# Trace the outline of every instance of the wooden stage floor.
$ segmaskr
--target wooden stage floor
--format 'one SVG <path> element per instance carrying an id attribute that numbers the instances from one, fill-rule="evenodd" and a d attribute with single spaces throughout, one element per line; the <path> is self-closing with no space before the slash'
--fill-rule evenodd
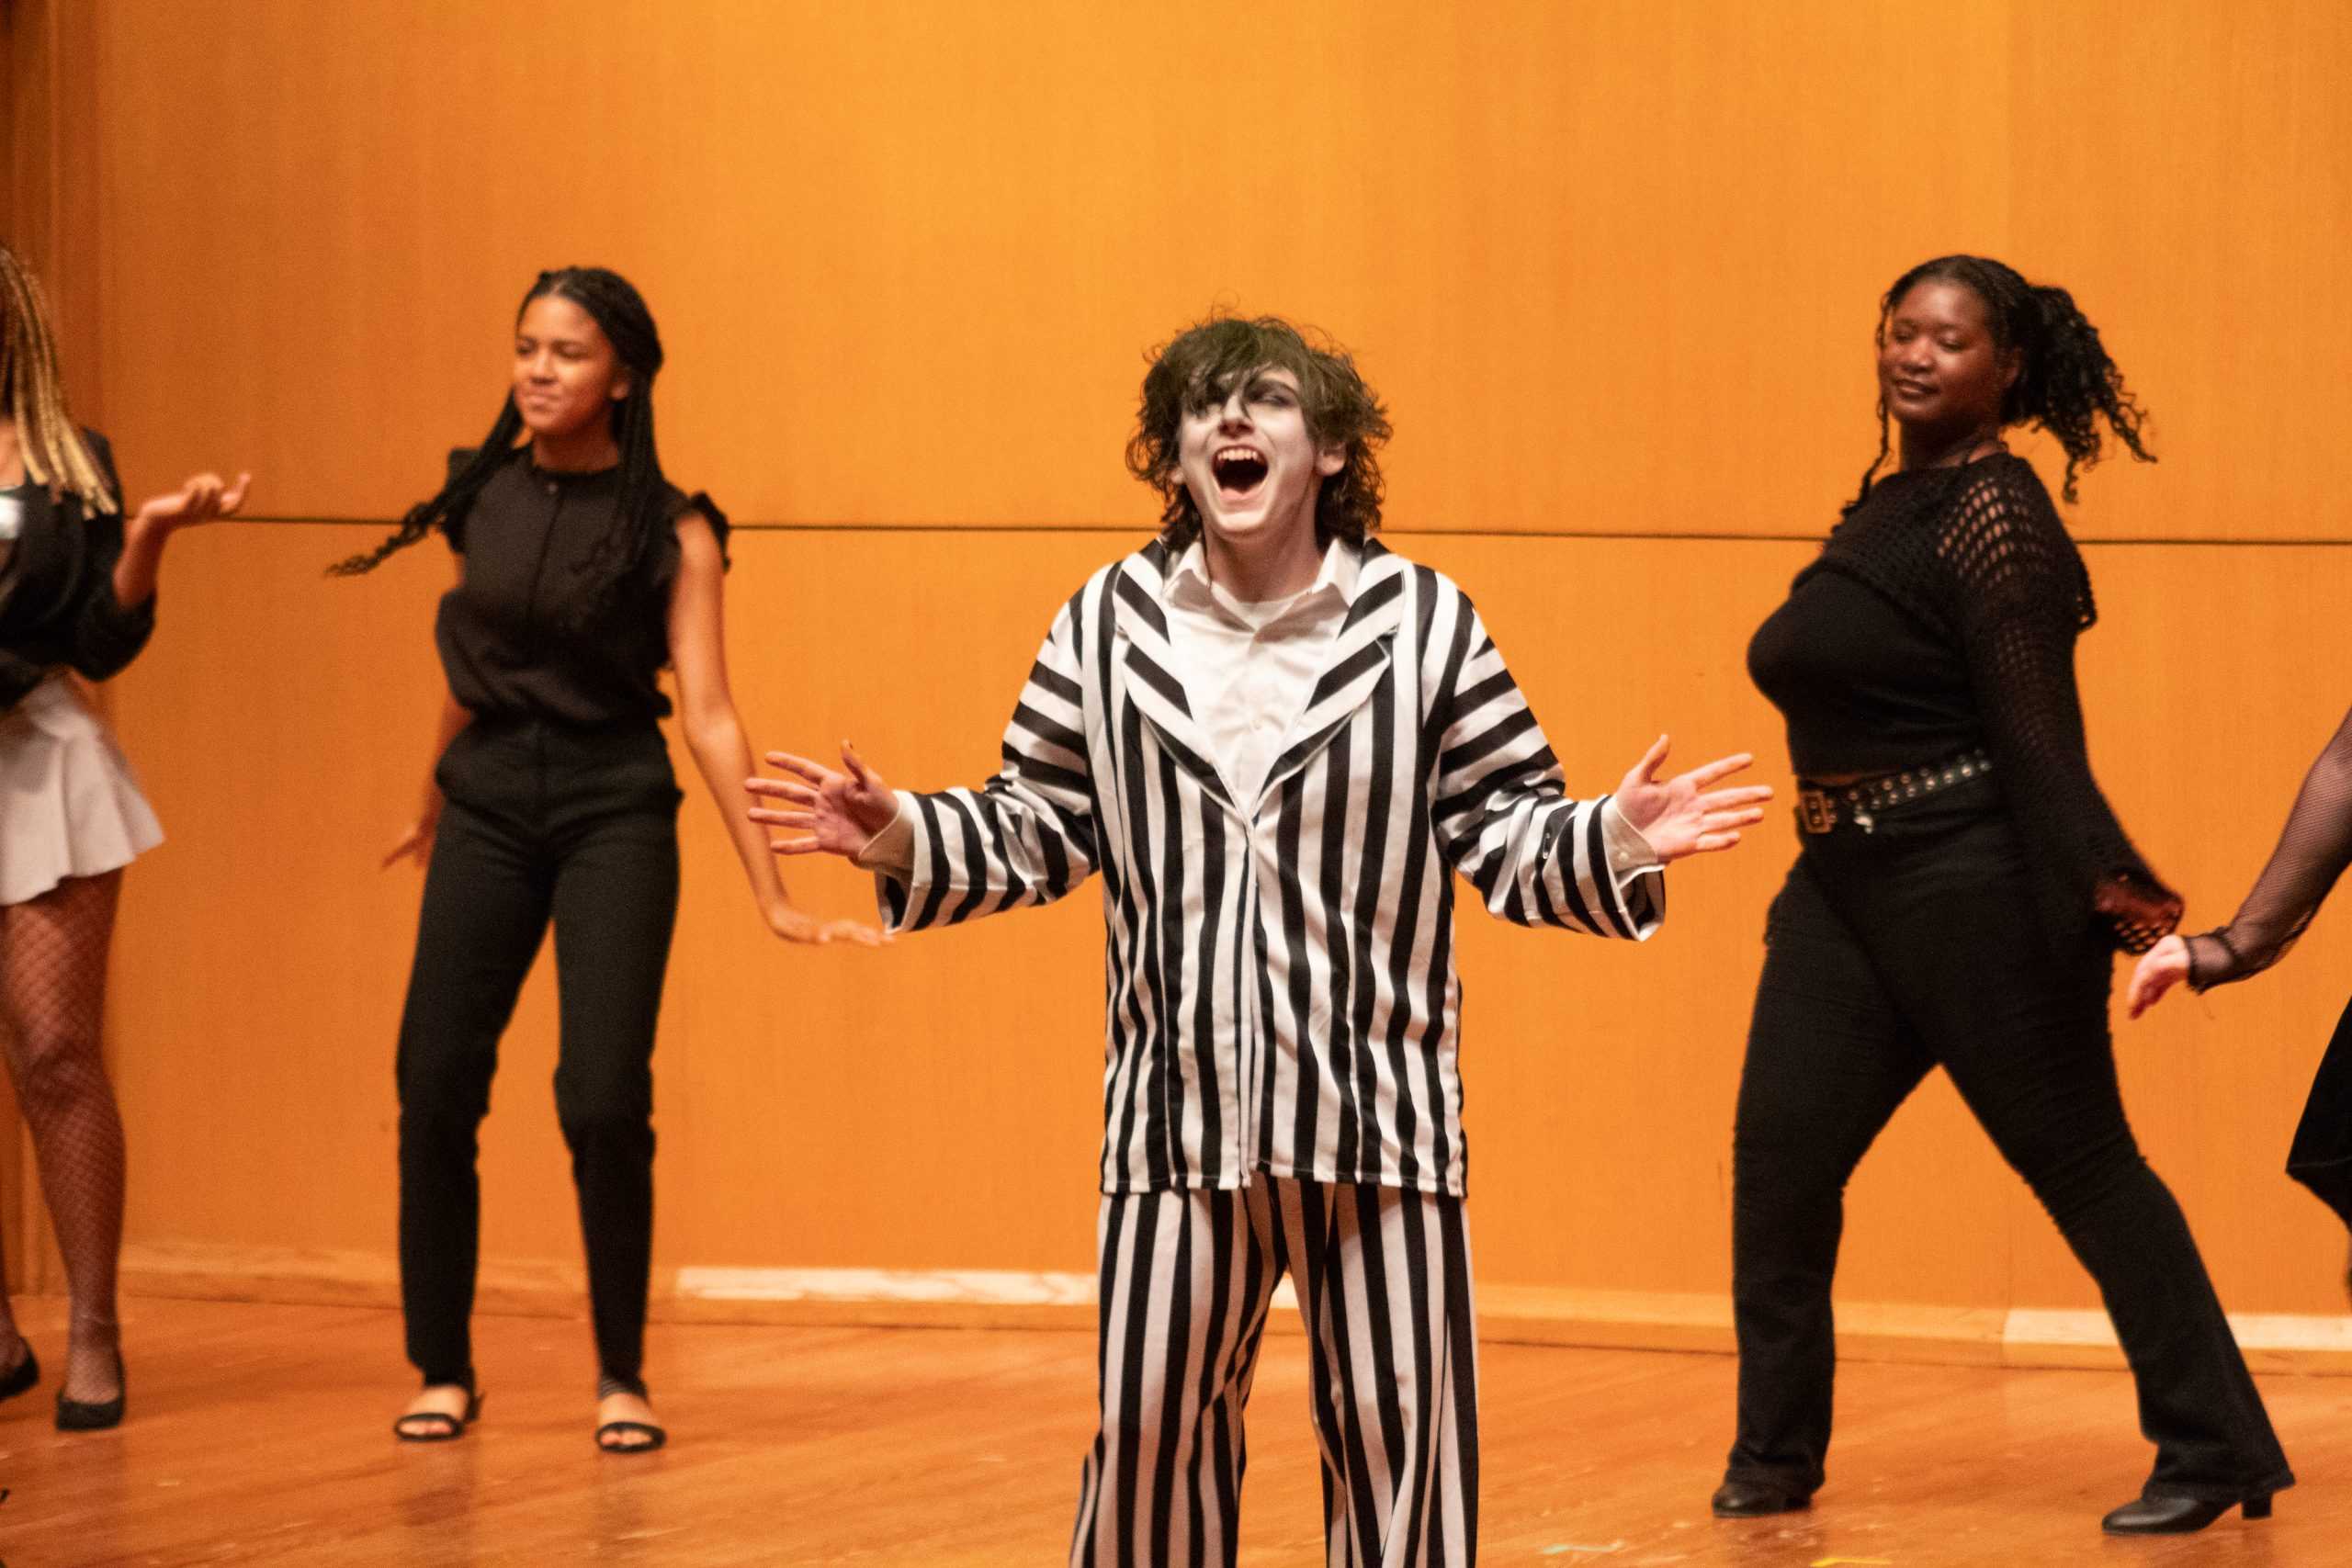
<path id="1" fill-rule="evenodd" d="M 1087 1333 L 656 1325 L 650 1368 L 673 1446 L 649 1459 L 605 1458 L 592 1450 L 585 1324 L 485 1317 L 477 1337 L 489 1398 L 483 1422 L 465 1441 L 436 1447 L 396 1446 L 387 1423 L 410 1385 L 390 1312 L 138 1300 L 126 1303 L 132 1418 L 115 1434 L 58 1435 L 46 1419 L 55 1381 L 0 1409 L 0 1562 L 10 1568 L 179 1565 L 830 1564 L 1044 1565 L 1060 1562 L 1092 1404 L 1092 1338 Z M 1490 1346 L 1484 1350 L 1484 1561 L 1623 1568 L 1729 1565 L 2241 1564 L 2320 1568 L 2352 1563 L 2352 1379 L 2268 1376 L 2263 1387 L 2303 1483 L 2265 1524 L 2229 1519 L 2199 1536 L 2132 1542 L 2101 1538 L 2097 1515 L 2132 1494 L 2147 1460 L 2122 1374 L 1855 1364 L 1844 1370 L 1836 1472 L 1815 1509 L 1790 1521 L 1719 1522 L 1706 1513 L 1730 1419 L 1734 1363 L 1722 1356 Z M 1256 1393 L 1242 1562 L 1261 1568 L 1319 1563 L 1317 1475 L 1305 1415 L 1304 1339 L 1271 1338 Z M 62 1303 L 36 1299 L 21 1314 L 39 1348 L 60 1361 Z"/>

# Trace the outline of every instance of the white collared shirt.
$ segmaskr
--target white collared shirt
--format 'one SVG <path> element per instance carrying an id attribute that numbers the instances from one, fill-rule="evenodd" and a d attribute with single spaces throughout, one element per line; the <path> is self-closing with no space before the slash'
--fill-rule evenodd
<path id="1" fill-rule="evenodd" d="M 1355 551 L 1335 540 L 1326 550 L 1316 578 L 1306 588 L 1283 599 L 1255 603 L 1241 601 L 1210 577 L 1204 544 L 1196 539 L 1170 571 L 1163 595 L 1178 670 L 1235 801 L 1255 801 L 1286 738 L 1307 705 L 1321 664 L 1352 603 L 1360 562 Z"/>

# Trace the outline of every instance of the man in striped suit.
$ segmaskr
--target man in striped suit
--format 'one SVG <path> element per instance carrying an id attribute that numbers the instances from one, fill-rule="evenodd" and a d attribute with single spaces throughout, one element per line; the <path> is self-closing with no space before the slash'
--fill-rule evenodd
<path id="1" fill-rule="evenodd" d="M 1272 1291 L 1292 1276 L 1309 1335 L 1332 1568 L 1473 1562 L 1477 1503 L 1476 1370 L 1452 940 L 1453 874 L 1465 875 L 1496 916 L 1638 941 L 1658 928 L 1665 862 L 1735 844 L 1770 791 L 1714 786 L 1750 760 L 1734 756 L 1660 783 L 1663 738 L 1611 797 L 1578 802 L 1474 608 L 1453 581 L 1376 544 L 1385 414 L 1348 356 L 1275 320 L 1216 319 L 1187 330 L 1154 357 L 1128 461 L 1166 503 L 1159 538 L 1097 572 L 1056 615 L 1004 738 L 1004 769 L 981 789 L 895 794 L 845 745 L 842 771 L 778 752 L 769 759 L 792 776 L 752 784 L 786 803 L 752 817 L 808 833 L 778 849 L 834 852 L 876 870 L 890 929 L 914 931 L 1050 901 L 1100 872 L 1110 925 L 1101 1220 L 1101 1423 L 1084 1473 L 1072 1564 L 1234 1562 L 1244 1412 Z"/>

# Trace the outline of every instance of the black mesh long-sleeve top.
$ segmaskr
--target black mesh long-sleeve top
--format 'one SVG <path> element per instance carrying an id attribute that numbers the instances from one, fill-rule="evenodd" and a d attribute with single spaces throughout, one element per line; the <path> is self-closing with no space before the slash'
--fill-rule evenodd
<path id="1" fill-rule="evenodd" d="M 2307 773 L 2275 851 L 2236 915 L 2222 928 L 2188 938 L 2190 986 L 2197 989 L 2244 979 L 2274 964 L 2307 926 L 2352 858 L 2352 710 Z"/>
<path id="2" fill-rule="evenodd" d="M 17 502 L 18 531 L 8 555 L 0 597 L 0 711 L 12 707 L 58 668 L 68 667 L 96 681 L 109 678 L 130 664 L 148 642 L 154 626 L 154 599 L 127 607 L 116 599 L 112 578 L 125 541 L 120 513 L 91 513 L 75 495 L 53 498 L 43 486 L 27 484 L 6 492 Z M 108 444 L 102 435 L 86 430 L 82 434 L 112 491 L 121 494 Z"/>
<path id="3" fill-rule="evenodd" d="M 2075 639 L 2097 620 L 2088 571 L 2031 464 L 2004 452 L 1963 466 L 1901 471 L 1877 480 L 1792 584 L 1791 597 L 1759 629 L 1748 653 L 1753 678 L 1786 717 L 1792 760 L 1803 773 L 1871 773 L 1941 761 L 1957 750 L 1981 745 L 1988 755 L 2030 863 L 2038 908 L 2051 939 L 2064 943 L 2098 919 L 2125 950 L 2142 952 L 2177 923 L 2181 902 L 2139 856 L 2096 783 L 2089 766 L 2074 662 Z"/>

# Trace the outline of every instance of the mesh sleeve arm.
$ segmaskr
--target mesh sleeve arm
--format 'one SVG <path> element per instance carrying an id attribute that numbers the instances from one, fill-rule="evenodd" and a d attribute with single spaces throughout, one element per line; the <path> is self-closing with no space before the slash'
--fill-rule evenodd
<path id="1" fill-rule="evenodd" d="M 1951 586 L 1969 676 L 1996 772 L 2032 863 L 2039 895 L 2053 940 L 2062 940 L 2087 918 L 2103 919 L 2118 946 L 2142 953 L 2178 922 L 2181 899 L 2159 880 L 2132 846 L 2090 771 L 2075 666 L 2075 643 L 2093 616 L 2087 577 L 2077 551 L 2037 480 L 2013 470 L 1989 474 L 1968 487 L 1939 547 Z"/>
<path id="2" fill-rule="evenodd" d="M 2244 979 L 2274 964 L 2302 932 L 2352 859 L 2352 711 L 2348 714 L 2307 773 L 2273 853 L 2237 913 L 2224 927 L 2188 939 L 2191 987 L 2197 989 Z"/>

